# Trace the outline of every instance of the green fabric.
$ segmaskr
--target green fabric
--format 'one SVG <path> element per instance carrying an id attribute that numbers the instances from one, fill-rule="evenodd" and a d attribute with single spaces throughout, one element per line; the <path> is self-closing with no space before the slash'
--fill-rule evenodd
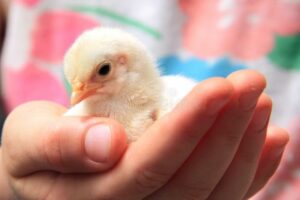
<path id="1" fill-rule="evenodd" d="M 283 36 L 277 35 L 275 41 L 275 45 L 273 49 L 269 55 L 268 56 L 270 60 L 280 67 L 281 67 L 288 70 L 300 70 L 300 33 L 295 35 L 289 36 Z"/>

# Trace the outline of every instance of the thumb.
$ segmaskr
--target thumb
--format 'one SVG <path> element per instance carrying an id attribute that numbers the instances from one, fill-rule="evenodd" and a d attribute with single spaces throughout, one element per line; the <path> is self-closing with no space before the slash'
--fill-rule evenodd
<path id="1" fill-rule="evenodd" d="M 32 102 L 20 106 L 13 111 L 8 117 L 4 125 L 3 138 L 3 157 L 6 168 L 13 176 L 18 177 L 24 176 L 38 171 L 51 170 L 65 173 L 88 172 L 98 172 L 110 169 L 119 159 L 125 150 L 127 145 L 125 132 L 122 126 L 113 120 L 105 118 L 89 117 L 66 117 L 61 115 L 65 112 L 65 108 L 53 103 L 45 102 Z"/>

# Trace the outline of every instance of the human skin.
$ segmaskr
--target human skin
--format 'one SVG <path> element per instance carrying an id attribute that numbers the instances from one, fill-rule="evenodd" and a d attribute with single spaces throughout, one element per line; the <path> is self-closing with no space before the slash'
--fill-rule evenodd
<path id="1" fill-rule="evenodd" d="M 277 168 L 285 146 L 288 141 L 288 136 L 285 130 L 267 125 L 272 105 L 270 98 L 262 92 L 266 84 L 263 76 L 252 70 L 238 71 L 226 78 L 215 78 L 207 80 L 197 85 L 188 95 L 173 111 L 154 123 L 135 143 L 127 144 L 124 130 L 122 126 L 116 122 L 109 119 L 90 117 L 86 118 L 68 117 L 61 116 L 67 109 L 51 102 L 33 102 L 22 105 L 14 110 L 8 117 L 4 127 L 1 151 L 0 170 L 5 176 L 1 176 L 0 196 L 6 195 L 4 199 L 13 199 L 13 195 L 21 199 L 122 199 L 127 200 L 150 199 L 201 199 L 245 199 L 259 191 L 266 183 Z M 99 148 L 99 144 L 105 145 L 105 140 L 98 143 L 87 142 L 90 138 L 87 133 L 90 128 L 100 125 L 108 126 L 111 134 L 108 150 L 104 148 Z M 95 140 L 100 138 L 94 134 Z"/>

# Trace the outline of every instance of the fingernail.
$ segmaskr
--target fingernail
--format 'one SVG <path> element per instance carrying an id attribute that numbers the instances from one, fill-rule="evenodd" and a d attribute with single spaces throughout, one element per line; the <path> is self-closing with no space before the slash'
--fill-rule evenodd
<path id="1" fill-rule="evenodd" d="M 255 91 L 252 91 L 241 95 L 241 97 L 239 99 L 239 103 L 242 108 L 246 111 L 252 109 L 256 105 L 258 98 L 260 95 L 260 93 Z"/>
<path id="2" fill-rule="evenodd" d="M 208 110 L 208 114 L 211 116 L 213 116 L 217 114 L 226 103 L 227 103 L 228 99 L 217 99 L 219 100 L 214 100 L 211 102 L 209 102 L 207 106 Z"/>
<path id="3" fill-rule="evenodd" d="M 255 114 L 253 118 L 253 121 L 251 126 L 252 126 L 254 130 L 261 131 L 266 127 L 270 117 L 270 108 L 265 108 L 256 113 Z"/>
<path id="4" fill-rule="evenodd" d="M 107 161 L 110 152 L 111 140 L 111 132 L 109 127 L 105 125 L 99 124 L 101 125 L 92 126 L 88 131 L 85 138 L 85 150 L 88 157 L 94 161 L 99 162 L 103 162 Z"/>

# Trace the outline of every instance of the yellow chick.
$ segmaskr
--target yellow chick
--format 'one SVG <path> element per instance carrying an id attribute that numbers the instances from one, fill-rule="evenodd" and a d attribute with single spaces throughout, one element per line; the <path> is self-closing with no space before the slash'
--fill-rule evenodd
<path id="1" fill-rule="evenodd" d="M 118 29 L 108 28 L 96 28 L 85 32 L 78 38 L 66 53 L 64 63 L 64 68 L 65 76 L 72 86 L 71 107 L 65 114 L 67 116 L 95 116 L 112 118 L 120 122 L 125 128 L 129 141 L 134 141 L 156 120 L 159 109 L 162 104 L 162 81 L 158 70 L 152 57 L 141 42 L 129 34 Z"/>

